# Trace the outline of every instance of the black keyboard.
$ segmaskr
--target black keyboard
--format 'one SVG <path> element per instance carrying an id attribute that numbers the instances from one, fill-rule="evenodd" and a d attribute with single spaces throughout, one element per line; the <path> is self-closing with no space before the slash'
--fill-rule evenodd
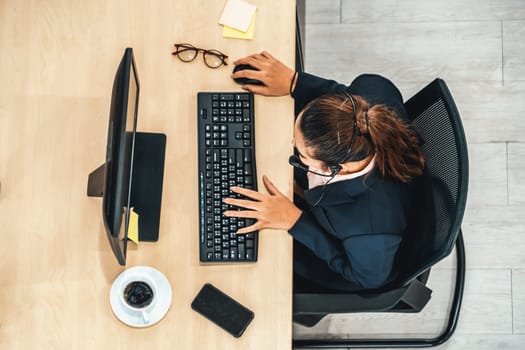
<path id="1" fill-rule="evenodd" d="M 230 191 L 230 186 L 238 186 L 257 190 L 257 181 L 255 161 L 254 126 L 254 104 L 253 93 L 224 93 L 200 92 L 197 99 L 198 127 L 199 199 L 199 246 L 201 262 L 253 262 L 257 261 L 258 241 L 258 231 L 237 236 L 236 232 L 239 228 L 251 225 L 254 221 L 250 219 L 236 218 L 229 218 L 222 215 L 225 210 L 239 209 L 223 203 L 222 199 L 226 197 L 235 197 L 240 198 L 241 196 Z"/>

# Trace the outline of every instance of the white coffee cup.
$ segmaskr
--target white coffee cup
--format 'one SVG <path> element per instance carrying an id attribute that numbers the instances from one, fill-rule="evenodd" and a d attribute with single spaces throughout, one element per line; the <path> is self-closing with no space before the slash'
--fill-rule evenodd
<path id="1" fill-rule="evenodd" d="M 157 300 L 157 292 L 156 285 L 153 280 L 144 275 L 145 276 L 131 276 L 128 278 L 123 280 L 119 289 L 120 291 L 120 297 L 122 305 L 126 309 L 131 313 L 141 314 L 142 319 L 145 323 L 149 323 L 149 313 L 154 306 Z M 150 300 L 144 301 L 142 305 L 134 305 L 128 302 L 126 297 L 129 292 L 134 293 L 133 289 L 137 290 L 137 288 L 142 290 L 149 289 L 152 295 Z"/>

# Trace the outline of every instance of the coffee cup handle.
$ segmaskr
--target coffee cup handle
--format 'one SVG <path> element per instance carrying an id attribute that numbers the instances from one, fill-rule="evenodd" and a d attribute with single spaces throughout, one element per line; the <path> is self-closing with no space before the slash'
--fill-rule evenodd
<path id="1" fill-rule="evenodd" d="M 146 311 L 142 311 L 142 317 L 144 321 L 144 322 L 149 323 L 150 320 L 149 317 L 148 313 Z"/>

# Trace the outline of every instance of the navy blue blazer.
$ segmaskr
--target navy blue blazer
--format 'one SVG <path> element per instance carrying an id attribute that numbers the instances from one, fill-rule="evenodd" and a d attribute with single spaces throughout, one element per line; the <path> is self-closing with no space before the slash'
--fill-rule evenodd
<path id="1" fill-rule="evenodd" d="M 399 181 L 382 177 L 374 170 L 368 174 L 354 179 L 328 184 L 325 188 L 325 195 L 316 207 L 311 207 L 321 196 L 322 186 L 305 191 L 305 199 L 308 204 L 299 219 L 288 232 L 309 252 L 294 253 L 294 271 L 303 277 L 330 288 L 339 289 L 360 289 L 379 288 L 392 278 L 392 268 L 395 256 L 402 238 L 402 234 L 406 227 L 409 207 L 409 185 Z M 401 118 L 407 119 L 402 97 L 398 89 L 387 79 L 378 75 L 367 74 L 359 76 L 347 87 L 332 80 L 328 80 L 305 73 L 299 73 L 293 96 L 299 112 L 307 103 L 324 94 L 345 91 L 361 96 L 371 104 L 384 104 L 396 110 Z"/>

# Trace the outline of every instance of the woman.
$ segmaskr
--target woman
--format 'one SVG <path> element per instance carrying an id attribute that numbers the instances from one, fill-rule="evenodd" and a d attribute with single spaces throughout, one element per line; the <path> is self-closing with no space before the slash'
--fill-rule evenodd
<path id="1" fill-rule="evenodd" d="M 244 77 L 261 81 L 264 85 L 244 85 L 244 89 L 267 96 L 282 96 L 290 93 L 295 100 L 298 113 L 294 130 L 294 144 L 297 155 L 290 158 L 290 163 L 295 166 L 296 196 L 295 204 L 278 190 L 267 177 L 263 175 L 263 181 L 269 195 L 233 186 L 231 190 L 252 200 L 228 198 L 224 202 L 246 210 L 225 210 L 224 215 L 232 217 L 244 217 L 257 220 L 253 225 L 240 229 L 239 234 L 267 228 L 286 230 L 294 237 L 294 273 L 324 287 L 346 290 L 380 288 L 394 277 L 392 266 L 407 223 L 411 180 L 423 173 L 424 161 L 417 134 L 407 126 L 407 116 L 399 90 L 388 80 L 378 75 L 365 74 L 357 77 L 349 87 L 305 73 L 298 74 L 266 52 L 237 60 L 234 64 L 248 64 L 258 69 L 240 71 L 233 74 L 233 78 Z"/>

